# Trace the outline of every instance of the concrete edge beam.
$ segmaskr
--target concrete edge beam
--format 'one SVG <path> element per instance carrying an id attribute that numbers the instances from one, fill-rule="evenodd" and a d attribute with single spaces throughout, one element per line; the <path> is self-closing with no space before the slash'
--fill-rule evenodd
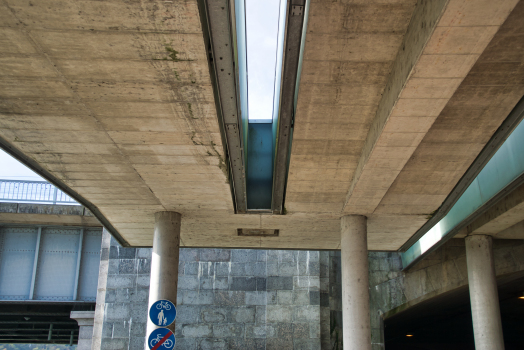
<path id="1" fill-rule="evenodd" d="M 402 169 L 410 158 L 445 106 L 507 17 L 519 1 L 512 0 L 499 3 L 478 0 L 467 2 L 463 0 L 418 1 L 397 56 L 369 132 L 355 172 L 351 181 L 342 212 L 347 213 L 365 215 L 372 213 L 379 204 Z M 476 41 L 472 44 L 463 45 L 470 40 Z M 476 11 L 464 11 L 472 8 Z M 498 14 L 493 18 L 492 13 Z"/>

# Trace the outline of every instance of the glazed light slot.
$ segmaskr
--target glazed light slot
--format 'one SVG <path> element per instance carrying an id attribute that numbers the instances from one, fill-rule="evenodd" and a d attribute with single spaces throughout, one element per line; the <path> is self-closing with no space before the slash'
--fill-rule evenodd
<path id="1" fill-rule="evenodd" d="M 293 130 L 293 121 L 295 110 L 296 92 L 300 77 L 300 58 L 302 54 L 307 14 L 308 2 L 304 0 L 293 0 L 301 4 L 295 4 L 290 0 L 268 0 L 263 2 L 255 0 L 234 0 L 236 50 L 235 55 L 238 78 L 237 86 L 242 124 L 246 181 L 247 212 L 269 212 L 280 214 L 284 212 L 284 200 Z"/>
<path id="2" fill-rule="evenodd" d="M 247 65 L 246 70 L 247 82 L 248 120 L 272 120 L 278 112 L 278 103 L 280 92 L 280 77 L 282 73 L 282 62 L 285 20 L 287 0 L 268 0 L 264 1 L 252 0 L 244 0 L 245 9 L 246 51 Z"/>

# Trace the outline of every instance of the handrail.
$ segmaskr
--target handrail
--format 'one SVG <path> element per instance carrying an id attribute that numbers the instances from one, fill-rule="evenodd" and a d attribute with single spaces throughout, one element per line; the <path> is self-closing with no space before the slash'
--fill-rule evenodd
<path id="1" fill-rule="evenodd" d="M 53 185 L 45 181 L 34 181 L 12 180 L 0 180 L 0 201 L 6 202 L 31 203 L 50 203 L 54 205 L 59 204 L 77 204 L 77 202 L 59 189 Z"/>

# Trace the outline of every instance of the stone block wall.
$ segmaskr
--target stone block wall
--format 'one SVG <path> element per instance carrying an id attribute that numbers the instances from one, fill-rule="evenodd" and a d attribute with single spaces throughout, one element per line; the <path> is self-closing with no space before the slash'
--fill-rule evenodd
<path id="1" fill-rule="evenodd" d="M 319 251 L 284 251 L 209 249 L 182 249 L 180 254 L 176 328 L 175 335 L 177 344 L 176 348 L 187 350 L 214 349 L 300 349 L 309 350 L 332 349 L 329 339 L 330 332 L 329 327 L 321 330 L 322 317 L 329 322 L 332 317 L 331 303 L 336 309 L 340 303 L 330 297 L 330 258 L 324 258 L 322 264 Z M 123 349 L 144 350 L 147 312 L 151 249 L 121 247 L 112 238 L 108 254 L 107 280 L 100 349 Z M 321 345 L 321 335 L 324 341 Z"/>

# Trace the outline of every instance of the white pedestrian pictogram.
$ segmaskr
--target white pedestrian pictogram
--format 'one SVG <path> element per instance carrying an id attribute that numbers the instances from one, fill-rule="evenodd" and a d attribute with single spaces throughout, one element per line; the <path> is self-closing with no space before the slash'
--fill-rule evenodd
<path id="1" fill-rule="evenodd" d="M 168 320 L 164 317 L 164 313 L 162 309 L 158 314 L 158 324 L 161 325 L 165 325 L 167 321 Z"/>

